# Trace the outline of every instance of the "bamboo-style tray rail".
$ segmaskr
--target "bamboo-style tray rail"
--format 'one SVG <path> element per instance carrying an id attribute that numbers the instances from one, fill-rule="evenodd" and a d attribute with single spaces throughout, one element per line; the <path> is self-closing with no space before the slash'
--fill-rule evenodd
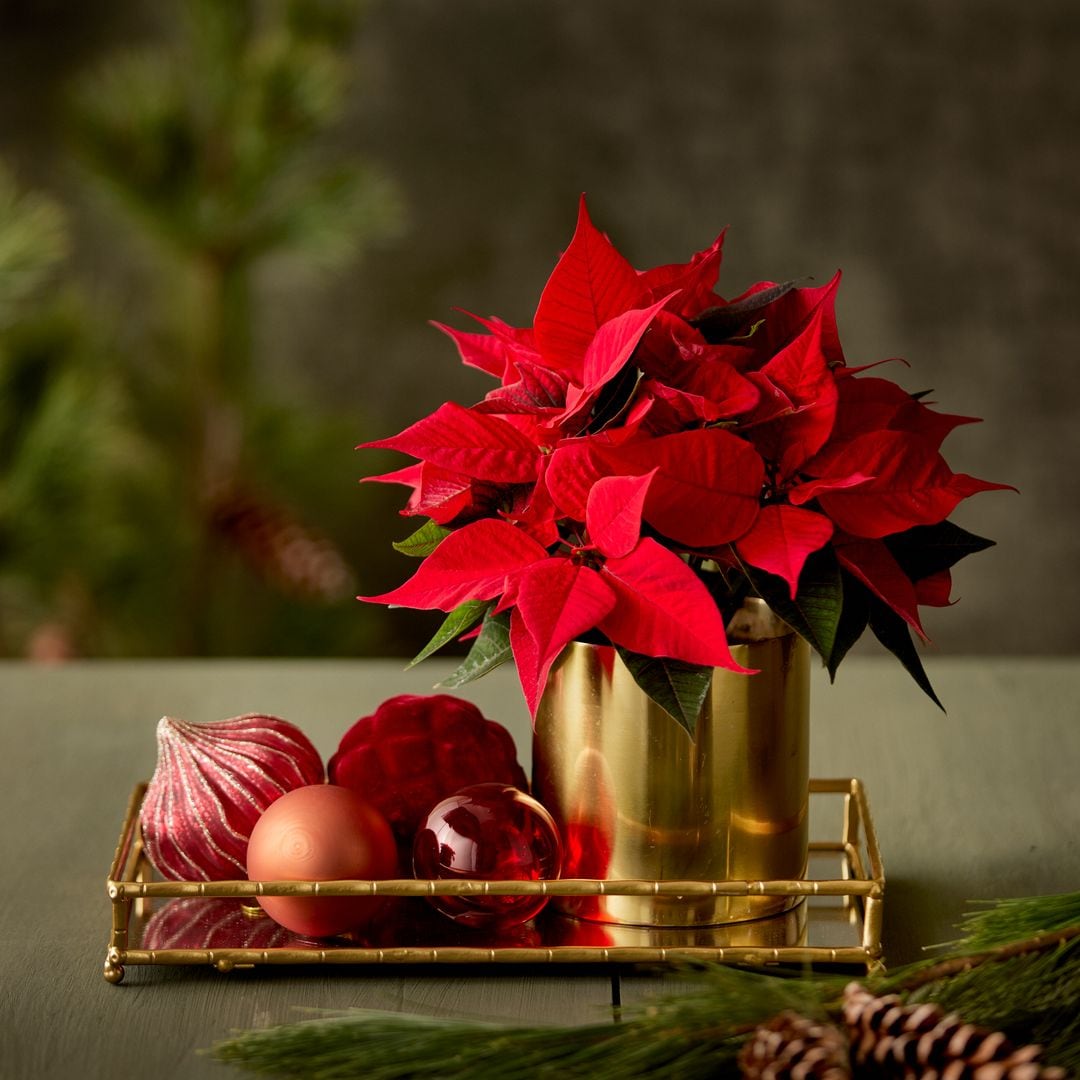
<path id="1" fill-rule="evenodd" d="M 138 821 L 146 784 L 137 785 L 129 801 L 107 884 L 114 919 L 104 970 L 106 980 L 117 984 L 124 976 L 124 965 L 212 965 L 223 971 L 259 965 L 322 964 L 508 964 L 665 963 L 690 960 L 756 964 L 790 963 L 879 967 L 881 963 L 881 925 L 885 878 L 865 788 L 858 779 L 811 780 L 810 796 L 843 795 L 843 815 L 839 839 L 813 842 L 810 853 L 833 854 L 842 865 L 842 877 L 797 880 L 713 881 L 560 879 L 551 881 L 416 880 L 412 879 L 318 881 L 153 881 L 139 834 Z M 725 945 L 687 945 L 605 946 L 583 945 L 475 947 L 461 945 L 445 946 L 359 947 L 333 943 L 324 948 L 137 949 L 127 947 L 132 919 L 149 900 L 160 898 L 233 898 L 250 900 L 262 896 L 449 897 L 539 895 L 551 897 L 648 896 L 680 897 L 743 896 L 835 897 L 842 900 L 858 932 L 859 944 L 850 947 Z"/>

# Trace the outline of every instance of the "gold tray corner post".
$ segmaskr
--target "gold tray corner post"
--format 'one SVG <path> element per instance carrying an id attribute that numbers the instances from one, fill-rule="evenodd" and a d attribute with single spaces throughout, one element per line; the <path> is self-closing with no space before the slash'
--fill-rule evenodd
<path id="1" fill-rule="evenodd" d="M 125 972 L 123 961 L 129 942 L 129 935 L 133 906 L 142 907 L 142 901 L 133 900 L 130 885 L 143 881 L 148 875 L 149 867 L 144 852 L 138 823 L 141 806 L 147 790 L 147 783 L 141 782 L 135 786 L 127 805 L 106 885 L 111 904 L 112 926 L 103 969 L 104 979 L 116 985 L 123 980 Z"/>

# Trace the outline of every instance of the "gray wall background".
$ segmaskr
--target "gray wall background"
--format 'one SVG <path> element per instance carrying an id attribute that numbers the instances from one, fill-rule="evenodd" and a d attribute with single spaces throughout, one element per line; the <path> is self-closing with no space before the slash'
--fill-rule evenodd
<path id="1" fill-rule="evenodd" d="M 765 3 L 515 0 L 386 0 L 372 9 L 356 49 L 357 91 L 343 140 L 380 161 L 402 187 L 410 213 L 409 231 L 333 282 L 298 280 L 291 266 L 276 266 L 262 281 L 261 355 L 268 372 L 312 401 L 350 402 L 357 413 L 357 440 L 392 432 L 450 397 L 467 403 L 484 394 L 486 379 L 459 366 L 453 348 L 425 320 L 454 321 L 453 305 L 528 323 L 541 287 L 573 227 L 577 194 L 588 191 L 594 218 L 638 266 L 685 258 L 730 225 L 720 290 L 731 296 L 756 279 L 845 274 L 838 305 L 842 339 L 851 364 L 902 355 L 912 364 L 884 370 L 912 391 L 931 387 L 942 410 L 984 416 L 985 424 L 958 429 L 944 449 L 953 469 L 1016 485 L 1022 494 L 990 493 L 972 498 L 953 519 L 999 544 L 961 565 L 955 576 L 956 607 L 927 617 L 939 651 L 1064 653 L 1080 649 L 1080 426 L 1080 6 L 1066 0 Z M 16 161 L 24 178 L 63 193 L 72 189 L 57 150 L 60 90 L 72 73 L 105 50 L 157 36 L 164 18 L 155 4 L 0 0 L 0 153 Z M 122 291 L 139 265 L 94 205 L 80 209 L 80 260 Z M 341 496 L 371 500 L 373 549 L 406 531 L 393 513 L 399 493 L 369 486 Z M 379 556 L 362 590 L 387 589 L 405 574 L 402 564 Z M 357 457 L 357 476 L 380 464 Z"/>

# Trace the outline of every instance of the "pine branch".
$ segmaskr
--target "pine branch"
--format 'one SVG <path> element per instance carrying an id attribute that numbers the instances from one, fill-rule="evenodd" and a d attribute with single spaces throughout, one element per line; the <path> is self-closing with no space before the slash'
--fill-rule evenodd
<path id="1" fill-rule="evenodd" d="M 519 1027 L 361 1011 L 241 1034 L 213 1049 L 218 1058 L 252 1071 L 310 1077 L 364 1076 L 379 1080 L 428 1076 L 464 1079 L 497 1074 L 511 1080 L 553 1075 L 601 1080 L 662 1073 L 689 1078 L 737 1074 L 735 1057 L 755 1026 L 788 1009 L 804 1016 L 840 1016 L 844 978 L 768 975 L 718 966 L 695 972 L 690 992 L 626 1014 L 622 1024 L 599 1023 L 577 1028 Z M 965 921 L 966 936 L 956 943 L 953 954 L 941 960 L 911 965 L 871 985 L 874 994 L 890 989 L 907 991 L 910 1000 L 933 1000 L 973 1022 L 1007 1030 L 1020 1042 L 1042 1042 L 1050 1062 L 1074 1069 L 1080 1066 L 1080 897 L 1079 893 L 997 903 Z"/>
<path id="2" fill-rule="evenodd" d="M 1080 926 L 1072 926 L 1059 931 L 1011 943 L 986 952 L 961 955 L 936 963 L 929 967 L 914 972 L 893 987 L 897 992 L 913 992 L 935 982 L 972 971 L 985 963 L 998 963 L 1055 949 L 1080 937 Z"/>
<path id="3" fill-rule="evenodd" d="M 981 910 L 969 913 L 959 925 L 964 935 L 957 945 L 971 951 L 979 951 L 1080 924 L 1080 891 L 1039 897 L 1030 897 L 983 902 Z"/>
<path id="4" fill-rule="evenodd" d="M 71 104 L 73 130 L 85 161 L 107 189 L 142 224 L 184 255 L 228 265 L 247 265 L 271 251 L 303 254 L 321 266 L 335 266 L 356 255 L 367 241 L 394 233 L 402 217 L 397 190 L 379 171 L 357 160 L 328 157 L 322 140 L 344 116 L 349 78 L 348 43 L 353 20 L 342 3 L 293 3 L 286 12 L 274 4 L 257 19 L 247 4 L 189 0 L 186 27 L 175 46 L 118 56 L 80 82 Z"/>
<path id="5" fill-rule="evenodd" d="M 377 1080 L 422 1076 L 452 1077 L 461 1080 L 498 1075 L 506 1080 L 535 1080 L 537 1075 L 588 1076 L 596 1080 L 640 1076 L 661 1072 L 690 1080 L 722 1075 L 725 1067 L 735 1076 L 734 1060 L 747 1036 L 760 1021 L 788 1008 L 820 1014 L 819 991 L 811 980 L 781 979 L 739 969 L 716 967 L 700 972 L 700 988 L 688 994 L 662 999 L 635 1011 L 623 1010 L 624 1020 L 577 1027 L 510 1027 L 487 1023 L 358 1011 L 239 1035 L 214 1049 L 220 1059 L 257 1072 L 317 1078 L 360 1075 Z"/>
<path id="6" fill-rule="evenodd" d="M 987 956 L 993 962 L 955 968 L 932 982 L 913 989 L 908 1001 L 932 1001 L 973 1023 L 1005 1031 L 1017 1041 L 1041 1043 L 1049 1060 L 1074 1072 L 1080 1071 L 1080 926 L 1006 946 Z M 945 962 L 937 970 L 944 972 Z"/>

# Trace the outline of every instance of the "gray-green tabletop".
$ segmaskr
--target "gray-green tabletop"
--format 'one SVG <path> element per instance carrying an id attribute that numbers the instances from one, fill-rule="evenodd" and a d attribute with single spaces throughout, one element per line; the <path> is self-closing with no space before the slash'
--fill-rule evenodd
<path id="1" fill-rule="evenodd" d="M 297 1008 L 363 1007 L 517 1021 L 576 1023 L 610 1017 L 609 975 L 551 968 L 433 972 L 377 967 L 219 973 L 209 968 L 133 968 L 121 986 L 108 985 L 101 974 L 110 921 L 105 882 L 124 807 L 135 781 L 150 777 L 155 762 L 155 723 L 162 714 L 203 722 L 253 711 L 271 712 L 298 723 L 327 757 L 351 722 L 396 692 L 428 692 L 446 668 L 436 663 L 406 672 L 397 661 L 82 662 L 53 668 L 0 663 L 0 777 L 3 872 L 0 878 L 0 1076 L 8 1080 L 54 1077 L 226 1077 L 231 1071 L 196 1053 L 234 1030 L 298 1017 Z M 948 940 L 970 900 L 1080 889 L 1080 659 L 929 658 L 928 668 L 949 715 L 930 705 L 894 661 L 856 656 L 842 668 L 834 687 L 819 672 L 812 693 L 812 774 L 861 777 L 867 785 L 886 868 L 885 951 L 890 965 L 914 959 L 923 945 Z M 503 669 L 460 692 L 513 731 L 527 766 L 530 726 L 511 670 Z M 624 1001 L 655 990 L 656 976 L 623 979 Z"/>

